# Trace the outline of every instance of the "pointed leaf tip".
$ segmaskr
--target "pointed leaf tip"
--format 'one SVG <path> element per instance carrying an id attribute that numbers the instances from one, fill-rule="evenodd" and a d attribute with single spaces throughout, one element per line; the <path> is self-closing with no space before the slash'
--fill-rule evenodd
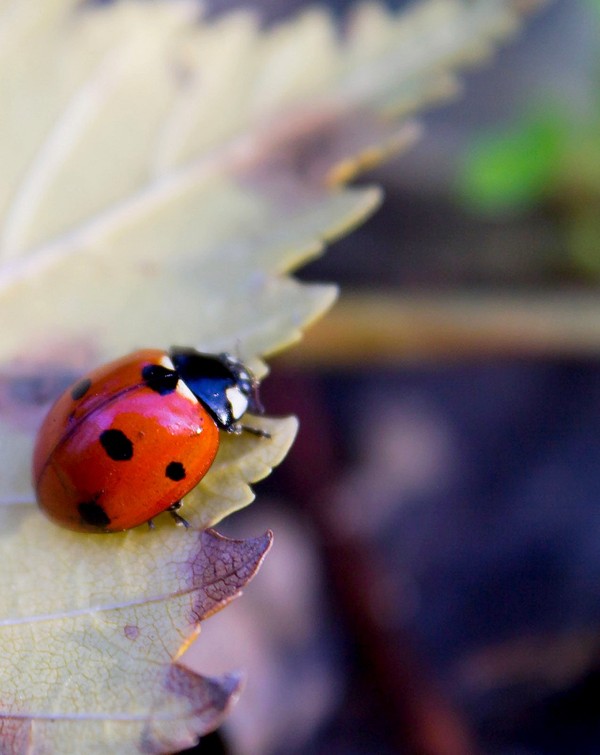
<path id="1" fill-rule="evenodd" d="M 261 536 L 251 539 L 237 540 L 224 537 L 211 528 L 200 533 L 201 547 L 186 564 L 190 572 L 191 582 L 197 591 L 191 611 L 191 617 L 193 621 L 199 622 L 219 610 L 239 594 L 244 586 L 254 577 L 272 544 L 273 534 L 270 530 Z"/>

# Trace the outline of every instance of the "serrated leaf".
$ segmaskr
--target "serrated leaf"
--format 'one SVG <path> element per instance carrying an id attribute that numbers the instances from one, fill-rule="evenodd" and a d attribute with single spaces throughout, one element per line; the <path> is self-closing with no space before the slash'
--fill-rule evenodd
<path id="1" fill-rule="evenodd" d="M 370 213 L 381 198 L 377 188 L 343 188 L 349 178 L 411 142 L 418 131 L 406 117 L 425 102 L 454 92 L 453 68 L 488 53 L 493 42 L 514 29 L 522 2 L 507 0 L 430 0 L 399 16 L 373 4 L 359 7 L 342 39 L 327 12 L 317 8 L 269 32 L 260 31 L 255 18 L 242 12 L 213 23 L 198 21 L 196 3 L 123 1 L 99 6 L 77 0 L 0 1 L 0 163 L 0 319 L 11 326 L 0 329 L 0 495 L 4 503 L 30 501 L 29 467 L 32 439 L 43 412 L 60 389 L 87 367 L 141 346 L 193 345 L 208 351 L 231 350 L 252 361 L 297 339 L 301 330 L 333 302 L 335 288 L 301 285 L 288 274 Z M 248 484 L 264 476 L 285 455 L 296 429 L 295 420 L 256 419 L 272 438 L 225 438 L 213 468 L 184 504 L 194 529 L 184 532 L 158 517 L 157 530 L 98 537 L 65 532 L 47 523 L 30 503 L 3 507 L 0 549 L 5 568 L 1 607 L 0 748 L 5 752 L 166 752 L 192 744 L 198 734 L 217 724 L 238 688 L 237 677 L 205 681 L 170 663 L 193 638 L 198 621 L 232 597 L 258 567 L 267 541 L 232 543 L 197 531 L 252 500 Z M 222 564 L 242 561 L 223 581 Z M 212 603 L 199 600 L 210 588 L 217 591 Z M 194 569 L 205 558 L 213 576 Z"/>
<path id="2" fill-rule="evenodd" d="M 39 545 L 48 539 L 49 527 L 29 505 L 14 510 L 0 509 L 3 540 L 4 567 L 0 576 L 2 599 L 0 622 L 0 643 L 4 660 L 0 669 L 1 706 L 0 737 L 2 752 L 165 752 L 191 746 L 200 734 L 217 726 L 239 690 L 240 680 L 235 675 L 209 680 L 171 663 L 195 631 L 198 622 L 223 607 L 251 579 L 269 547 L 270 534 L 252 540 L 232 541 L 211 532 L 179 531 L 174 538 L 172 524 L 159 522 L 153 533 L 142 528 L 108 537 L 88 536 L 52 528 L 52 570 L 48 565 L 48 553 Z"/>
<path id="3" fill-rule="evenodd" d="M 258 441 L 253 436 L 229 437 L 223 438 L 218 456 L 208 473 L 201 482 L 184 500 L 186 516 L 192 525 L 202 528 L 212 526 L 223 518 L 251 502 L 255 496 L 247 483 L 259 480 L 267 476 L 273 467 L 279 464 L 286 454 L 294 440 L 298 427 L 296 418 L 289 418 L 277 420 L 253 417 L 251 426 L 265 430 L 272 436 L 268 441 Z"/>
<path id="4" fill-rule="evenodd" d="M 520 4 L 506 0 L 429 0 L 396 17 L 376 5 L 359 6 L 342 41 L 326 11 L 314 10 L 262 35 L 253 16 L 239 12 L 212 24 L 196 22 L 196 5 L 188 2 L 120 2 L 99 7 L 66 0 L 24 4 L 8 4 L 0 20 L 0 31 L 9 41 L 0 78 L 0 158 L 4 167 L 0 206 L 0 319 L 15 326 L 0 330 L 0 363 L 4 363 L 4 380 L 0 379 L 0 440 L 7 472 L 0 482 L 0 497 L 17 501 L 30 495 L 27 467 L 33 430 L 57 389 L 52 380 L 32 396 L 23 378 L 73 375 L 92 365 L 142 346 L 195 345 L 207 351 L 236 350 L 246 357 L 268 353 L 299 337 L 300 328 L 326 309 L 335 296 L 332 287 L 302 286 L 285 274 L 323 249 L 323 243 L 361 221 L 380 200 L 377 189 L 342 189 L 339 184 L 411 140 L 416 132 L 405 116 L 417 107 L 454 89 L 449 71 L 488 52 L 495 39 L 514 30 Z"/>

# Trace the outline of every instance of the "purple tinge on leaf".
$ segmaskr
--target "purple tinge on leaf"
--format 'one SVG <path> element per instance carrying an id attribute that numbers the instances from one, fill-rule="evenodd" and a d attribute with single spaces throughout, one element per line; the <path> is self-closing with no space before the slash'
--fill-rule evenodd
<path id="1" fill-rule="evenodd" d="M 197 623 L 214 613 L 231 601 L 254 576 L 271 546 L 273 535 L 270 531 L 256 538 L 239 540 L 225 538 L 212 529 L 198 533 L 201 547 L 181 566 L 185 571 L 185 578 L 194 592 L 194 600 L 190 617 L 191 623 Z"/>
<path id="2" fill-rule="evenodd" d="M 368 111 L 354 108 L 321 104 L 318 110 L 289 112 L 267 123 L 257 135 L 251 148 L 242 153 L 236 172 L 243 183 L 250 188 L 264 192 L 277 206 L 296 206 L 297 202 L 322 194 L 333 184 L 343 183 L 352 177 L 352 170 L 347 175 L 339 169 L 349 161 L 365 169 L 371 166 L 370 161 L 378 162 L 386 151 L 394 151 L 409 143 L 414 135 L 414 125 L 407 123 L 397 124 L 379 117 Z M 376 152 L 380 159 L 375 159 Z"/>
<path id="3" fill-rule="evenodd" d="M 7 716 L 0 718 L 0 753 L 22 753 L 30 751 L 32 723 L 31 718 L 12 718 Z"/>
<path id="4" fill-rule="evenodd" d="M 164 722 L 151 717 L 143 730 L 138 751 L 145 753 L 160 753 L 188 748 L 194 745 L 199 737 L 217 728 L 223 721 L 238 697 L 243 683 L 240 674 L 231 673 L 218 678 L 205 677 L 178 665 L 174 664 L 166 672 L 164 683 L 165 692 L 173 695 L 180 696 L 187 702 L 188 710 L 184 717 L 186 725 L 182 726 L 182 719 L 175 723 L 175 728 L 167 734 L 164 729 Z"/>

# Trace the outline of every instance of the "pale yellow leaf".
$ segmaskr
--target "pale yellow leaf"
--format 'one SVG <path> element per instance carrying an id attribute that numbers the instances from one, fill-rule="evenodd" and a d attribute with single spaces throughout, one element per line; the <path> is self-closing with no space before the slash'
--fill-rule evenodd
<path id="1" fill-rule="evenodd" d="M 296 432 L 295 420 L 251 419 L 273 437 L 225 437 L 212 470 L 184 502 L 191 530 L 176 528 L 167 516 L 157 518 L 157 529 L 100 537 L 65 532 L 47 522 L 32 504 L 29 468 L 34 431 L 53 397 L 86 368 L 139 347 L 195 346 L 208 351 L 232 350 L 264 372 L 260 359 L 289 343 L 334 300 L 334 287 L 300 285 L 289 273 L 369 214 L 381 200 L 378 188 L 344 188 L 346 180 L 411 142 L 419 131 L 406 117 L 426 103 L 455 91 L 454 69 L 488 53 L 494 42 L 514 30 L 522 4 L 512 0 L 426 0 L 405 13 L 392 14 L 375 5 L 359 6 L 342 36 L 327 12 L 316 8 L 274 29 L 262 32 L 253 16 L 238 12 L 211 23 L 197 18 L 197 3 L 129 0 L 96 6 L 76 0 L 0 0 L 0 321 L 0 501 L 0 551 L 4 567 L 0 608 L 0 745 L 6 753 L 168 752 L 193 744 L 197 735 L 217 725 L 239 687 L 237 676 L 207 681 L 171 663 L 195 636 L 198 621 L 233 597 L 257 569 L 269 538 L 231 543 L 198 531 L 252 500 L 249 484 L 265 476 L 284 456 Z M 200 577 L 191 565 L 203 564 Z"/>
<path id="2" fill-rule="evenodd" d="M 31 506 L 22 506 L 15 510 L 0 509 L 4 561 L 1 575 L 0 640 L 3 661 L 0 665 L 0 743 L 2 752 L 108 753 L 167 752 L 193 745 L 198 735 L 218 725 L 239 689 L 240 679 L 235 675 L 208 680 L 172 663 L 201 620 L 228 603 L 254 574 L 270 544 L 270 535 L 244 541 L 230 541 L 210 532 L 177 529 L 168 521 L 158 522 L 154 532 L 144 528 L 106 537 L 84 535 L 52 527 Z M 51 553 L 42 546 L 51 543 Z"/>
<path id="3" fill-rule="evenodd" d="M 93 365 L 143 346 L 193 345 L 208 351 L 231 350 L 247 358 L 271 352 L 298 338 L 302 327 L 326 309 L 334 298 L 333 288 L 299 285 L 286 274 L 372 211 L 380 199 L 378 189 L 342 189 L 340 184 L 411 141 L 417 132 L 405 115 L 432 97 L 450 93 L 453 69 L 488 51 L 494 41 L 515 29 L 520 4 L 509 0 L 427 0 L 396 16 L 371 3 L 357 7 L 342 38 L 326 11 L 314 9 L 263 34 L 250 13 L 232 13 L 213 23 L 199 21 L 195 2 L 123 2 L 95 7 L 67 0 L 33 0 L 29 3 L 7 3 L 0 17 L 0 35 L 9 41 L 0 75 L 0 160 L 3 165 L 0 217 L 0 319 L 12 325 L 0 334 L 0 441 L 7 457 L 0 492 L 4 500 L 20 500 L 30 495 L 27 467 L 33 431 L 59 383 Z M 26 379 L 44 373 L 48 382 L 33 400 Z"/>

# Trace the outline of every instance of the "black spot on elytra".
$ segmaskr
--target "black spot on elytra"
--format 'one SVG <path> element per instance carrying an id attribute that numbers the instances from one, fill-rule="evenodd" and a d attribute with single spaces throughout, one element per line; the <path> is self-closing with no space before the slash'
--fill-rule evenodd
<path id="1" fill-rule="evenodd" d="M 184 466 L 181 462 L 173 461 L 166 466 L 165 472 L 165 476 L 174 481 L 179 481 L 185 479 L 186 473 Z"/>
<path id="2" fill-rule="evenodd" d="M 145 366 L 142 370 L 142 377 L 148 387 L 160 395 L 165 395 L 173 392 L 176 390 L 179 378 L 178 373 L 174 370 L 169 369 L 161 365 L 152 364 Z"/>
<path id="3" fill-rule="evenodd" d="M 77 508 L 83 522 L 91 526 L 100 527 L 107 527 L 111 521 L 101 505 L 95 500 L 79 503 Z"/>
<path id="4" fill-rule="evenodd" d="M 88 377 L 81 380 L 72 388 L 71 393 L 73 400 L 78 400 L 82 398 L 88 391 L 91 386 L 91 381 Z"/>
<path id="5" fill-rule="evenodd" d="M 116 461 L 127 461 L 131 459 L 133 455 L 133 443 L 121 430 L 115 429 L 110 429 L 105 431 L 101 434 L 99 439 L 101 444 L 109 457 Z"/>

